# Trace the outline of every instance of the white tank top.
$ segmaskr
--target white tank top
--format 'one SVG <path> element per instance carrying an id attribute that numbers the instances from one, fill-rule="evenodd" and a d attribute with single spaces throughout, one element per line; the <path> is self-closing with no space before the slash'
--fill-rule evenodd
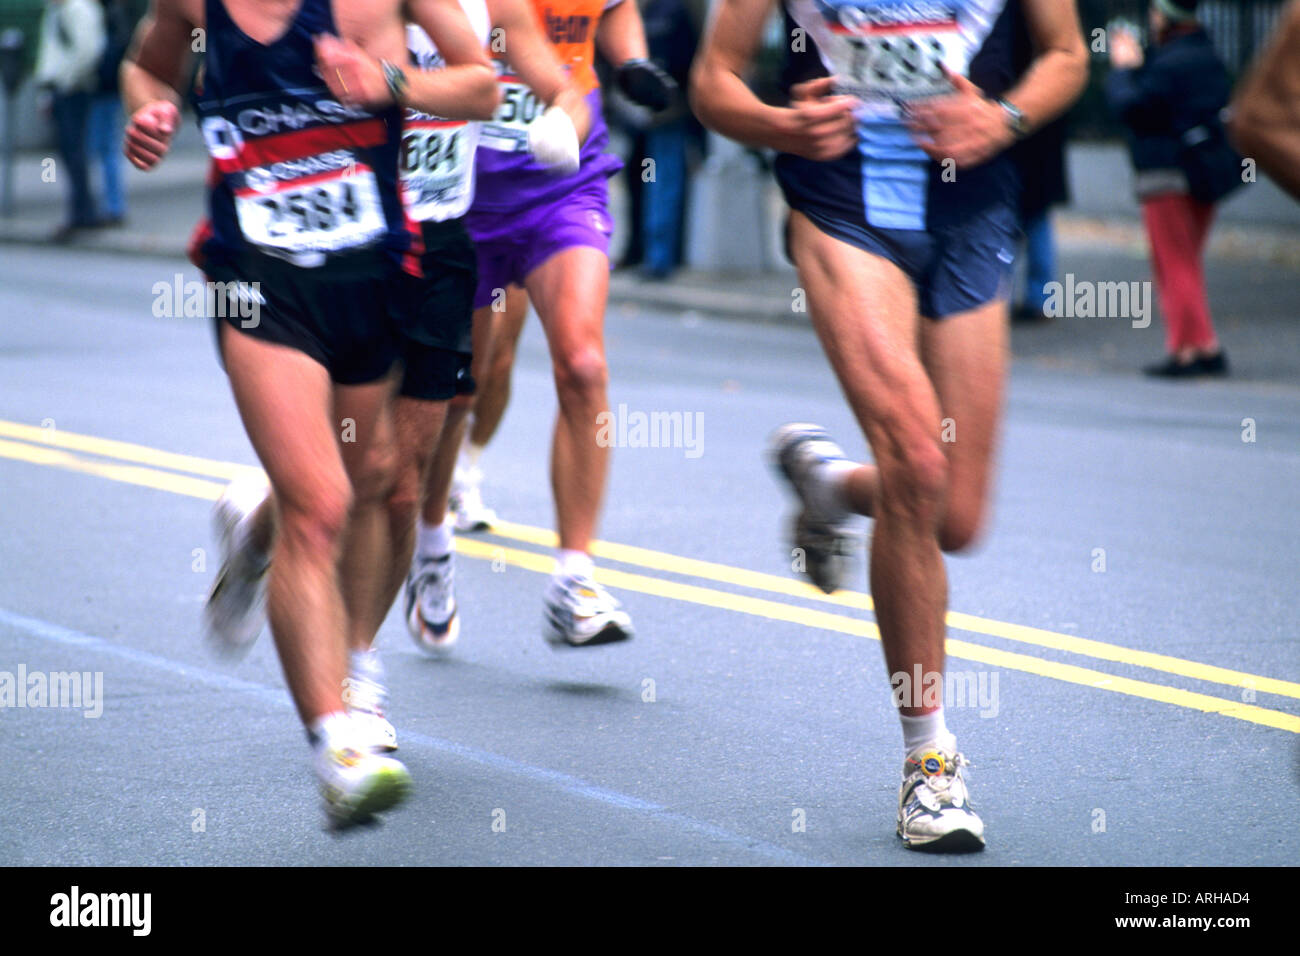
<path id="1" fill-rule="evenodd" d="M 443 221 L 462 217 L 472 204 L 474 190 L 474 160 L 481 125 L 478 121 L 450 120 L 407 108 L 405 112 L 398 165 L 402 201 L 409 215 L 414 221 Z M 439 69 L 446 64 L 425 30 L 413 24 L 407 24 L 407 45 L 415 65 L 422 69 Z M 459 0 L 481 45 L 487 46 L 490 24 L 485 0 Z"/>

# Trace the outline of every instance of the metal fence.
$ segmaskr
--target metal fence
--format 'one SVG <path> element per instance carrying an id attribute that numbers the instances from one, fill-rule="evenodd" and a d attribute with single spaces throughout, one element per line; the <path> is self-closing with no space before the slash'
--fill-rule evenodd
<path id="1" fill-rule="evenodd" d="M 1234 80 L 1245 70 L 1276 27 L 1287 0 L 1202 0 L 1198 7 L 1198 17 L 1208 32 Z M 1104 53 L 1093 52 L 1089 85 L 1071 114 L 1071 127 L 1075 138 L 1104 139 L 1119 137 L 1120 129 L 1107 107 L 1103 90 L 1109 60 Z M 1091 43 L 1097 29 L 1103 29 L 1116 18 L 1124 18 L 1146 29 L 1149 0 L 1077 0 L 1086 42 Z"/>

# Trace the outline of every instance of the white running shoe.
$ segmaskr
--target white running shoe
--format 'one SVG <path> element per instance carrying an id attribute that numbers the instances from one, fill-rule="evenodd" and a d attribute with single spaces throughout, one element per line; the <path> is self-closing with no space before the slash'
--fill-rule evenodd
<path id="1" fill-rule="evenodd" d="M 373 752 L 391 752 L 398 749 L 396 730 L 386 717 L 385 708 L 387 696 L 382 666 L 376 652 L 372 651 L 351 654 L 353 663 L 350 676 L 344 679 L 343 701 L 347 707 L 359 738 Z"/>
<path id="2" fill-rule="evenodd" d="M 357 742 L 335 742 L 323 743 L 316 748 L 315 766 L 328 820 L 334 828 L 339 829 L 366 822 L 376 814 L 391 808 L 408 797 L 412 787 L 410 774 L 399 760 L 373 753 Z"/>
<path id="3" fill-rule="evenodd" d="M 461 532 L 489 531 L 499 519 L 495 511 L 484 504 L 481 495 L 482 471 L 478 466 L 463 467 L 458 464 L 455 470 L 449 498 L 449 508 L 453 514 L 456 531 Z"/>
<path id="4" fill-rule="evenodd" d="M 252 514 L 269 495 L 269 488 L 262 476 L 249 474 L 235 479 L 226 488 L 215 504 L 212 515 L 213 529 L 221 549 L 222 563 L 206 601 L 203 613 L 205 642 L 219 655 L 232 658 L 242 657 L 254 644 L 265 623 L 265 605 L 269 557 L 251 548 Z"/>
<path id="5" fill-rule="evenodd" d="M 972 766 L 960 752 L 932 742 L 912 750 L 906 758 L 899 795 L 897 833 L 907 848 L 949 852 L 967 852 L 981 850 L 985 847 L 984 825 L 971 804 L 962 769 Z"/>
<path id="6" fill-rule="evenodd" d="M 553 646 L 585 647 L 622 641 L 632 638 L 634 632 L 630 619 L 618 600 L 588 576 L 573 576 L 561 578 L 553 575 L 546 588 L 543 636 Z"/>
<path id="7" fill-rule="evenodd" d="M 841 588 L 848 566 L 848 558 L 853 552 L 849 512 L 827 513 L 817 504 L 817 497 L 811 494 L 812 483 L 819 480 L 815 472 L 818 467 L 833 459 L 847 460 L 842 450 L 819 426 L 805 423 L 789 423 L 778 428 L 769 439 L 769 458 L 799 498 L 802 506 L 795 518 L 792 530 L 792 546 L 804 557 L 804 571 L 813 584 L 829 595 Z"/>
<path id="8" fill-rule="evenodd" d="M 444 654 L 457 642 L 460 623 L 454 592 L 454 556 L 450 553 L 439 558 L 431 559 L 416 555 L 405 585 L 405 616 L 409 632 L 419 647 L 427 653 L 437 656 Z"/>

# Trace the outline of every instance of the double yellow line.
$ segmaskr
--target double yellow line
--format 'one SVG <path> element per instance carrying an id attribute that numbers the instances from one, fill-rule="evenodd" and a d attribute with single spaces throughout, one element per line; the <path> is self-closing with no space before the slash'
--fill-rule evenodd
<path id="1" fill-rule="evenodd" d="M 946 617 L 950 629 L 1074 655 L 1147 669 L 1236 689 L 1240 700 L 1200 693 L 949 637 L 946 650 L 950 657 L 1225 716 L 1300 734 L 1300 715 L 1262 707 L 1251 702 L 1258 693 L 1300 699 L 1300 683 L 1278 679 L 1090 639 L 953 611 Z M 598 568 L 597 579 L 613 588 L 696 604 L 761 618 L 879 640 L 879 631 L 872 621 L 807 605 L 827 605 L 859 612 L 874 610 L 870 595 L 846 590 L 829 596 L 799 580 L 614 542 L 596 541 L 593 546 L 594 557 L 651 571 L 779 596 L 781 600 L 607 567 Z M 207 500 L 218 497 L 226 481 L 256 468 L 170 452 L 136 444 L 0 420 L 0 457 L 77 472 Z M 549 554 L 461 536 L 456 542 L 457 551 L 468 557 L 499 562 L 544 574 L 551 572 L 553 560 Z M 552 530 L 501 521 L 493 530 L 494 537 L 536 547 L 553 548 L 557 540 Z"/>

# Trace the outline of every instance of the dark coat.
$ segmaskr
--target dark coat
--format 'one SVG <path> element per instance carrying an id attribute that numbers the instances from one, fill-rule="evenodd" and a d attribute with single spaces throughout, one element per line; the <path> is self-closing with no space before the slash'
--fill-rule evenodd
<path id="1" fill-rule="evenodd" d="M 1147 49 L 1143 66 L 1133 70 L 1114 70 L 1108 75 L 1106 90 L 1110 106 L 1126 127 L 1126 137 L 1134 168 L 1139 171 L 1177 168 L 1182 134 L 1198 125 L 1214 121 L 1229 100 L 1230 86 L 1226 70 L 1209 37 L 1200 26 L 1176 33 L 1158 45 Z"/>

